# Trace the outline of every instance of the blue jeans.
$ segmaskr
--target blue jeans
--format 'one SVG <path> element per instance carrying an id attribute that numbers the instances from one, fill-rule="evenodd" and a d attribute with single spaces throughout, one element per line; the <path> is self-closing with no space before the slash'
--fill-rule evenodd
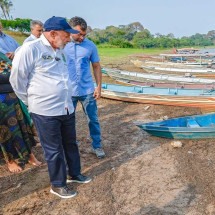
<path id="1" fill-rule="evenodd" d="M 101 145 L 101 133 L 100 124 L 98 118 L 98 114 L 96 101 L 92 94 L 87 95 L 83 96 L 72 97 L 73 104 L 75 109 L 76 109 L 78 101 L 81 103 L 83 109 L 88 121 L 88 125 L 92 142 L 92 146 L 94 149 L 103 147 Z"/>
<path id="2" fill-rule="evenodd" d="M 44 151 L 46 161 L 47 161 L 50 180 L 52 185 L 56 187 L 62 187 L 66 185 L 66 180 L 67 176 L 66 163 L 68 167 L 68 174 L 71 176 L 75 176 L 79 175 L 81 170 L 80 163 L 80 159 L 78 147 L 76 143 L 75 117 L 75 114 L 56 116 L 44 116 L 33 113 L 31 113 L 32 118 L 35 126 L 38 132 L 39 138 Z"/>

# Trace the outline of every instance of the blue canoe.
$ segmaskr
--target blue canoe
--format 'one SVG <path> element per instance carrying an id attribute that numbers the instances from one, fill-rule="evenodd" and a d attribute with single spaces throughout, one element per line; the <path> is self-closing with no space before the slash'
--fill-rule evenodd
<path id="1" fill-rule="evenodd" d="M 174 118 L 166 120 L 154 122 L 145 123 L 141 124 L 137 124 L 137 126 L 152 135 L 155 136 L 174 139 L 198 139 L 211 138 L 215 138 L 215 113 L 209 113 L 211 114 L 200 115 L 188 116 L 184 117 Z"/>
<path id="2" fill-rule="evenodd" d="M 148 104 L 172 105 L 174 106 L 197 107 L 206 109 L 211 108 L 215 109 L 215 89 L 208 90 L 200 89 L 186 89 L 164 88 L 149 87 L 131 86 L 127 86 L 112 84 L 102 83 L 102 97 L 117 100 L 129 102 L 134 102 Z"/>

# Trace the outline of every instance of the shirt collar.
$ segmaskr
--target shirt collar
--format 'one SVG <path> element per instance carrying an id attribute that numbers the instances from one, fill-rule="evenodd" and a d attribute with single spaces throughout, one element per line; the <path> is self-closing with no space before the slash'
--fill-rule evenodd
<path id="1" fill-rule="evenodd" d="M 31 36 L 33 39 L 37 39 L 37 37 L 32 34 L 31 33 Z"/>
<path id="2" fill-rule="evenodd" d="M 48 46 L 52 46 L 51 45 L 44 35 L 43 33 L 40 37 L 41 41 L 45 44 L 44 45 Z"/>

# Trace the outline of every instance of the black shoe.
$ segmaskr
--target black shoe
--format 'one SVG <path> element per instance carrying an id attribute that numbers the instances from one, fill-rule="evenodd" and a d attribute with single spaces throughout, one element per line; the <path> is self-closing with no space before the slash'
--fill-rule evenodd
<path id="1" fill-rule="evenodd" d="M 77 194 L 77 192 L 75 191 L 70 190 L 67 186 L 61 187 L 56 187 L 52 186 L 50 190 L 51 193 L 56 195 L 62 198 L 71 198 L 76 196 Z"/>
<path id="2" fill-rule="evenodd" d="M 73 182 L 82 183 L 89 183 L 92 179 L 89 177 L 85 176 L 81 174 L 77 175 L 79 176 L 71 176 L 73 177 L 69 176 L 67 178 L 67 183 Z"/>

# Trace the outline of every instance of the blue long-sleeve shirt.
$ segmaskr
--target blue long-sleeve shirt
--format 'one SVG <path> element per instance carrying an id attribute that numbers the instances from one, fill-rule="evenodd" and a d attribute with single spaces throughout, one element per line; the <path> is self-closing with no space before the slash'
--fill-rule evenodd
<path id="1" fill-rule="evenodd" d="M 4 55 L 5 54 L 9 52 L 15 52 L 15 51 L 19 46 L 19 44 L 11 37 L 3 33 L 1 34 L 0 35 L 0 53 L 1 51 Z"/>

